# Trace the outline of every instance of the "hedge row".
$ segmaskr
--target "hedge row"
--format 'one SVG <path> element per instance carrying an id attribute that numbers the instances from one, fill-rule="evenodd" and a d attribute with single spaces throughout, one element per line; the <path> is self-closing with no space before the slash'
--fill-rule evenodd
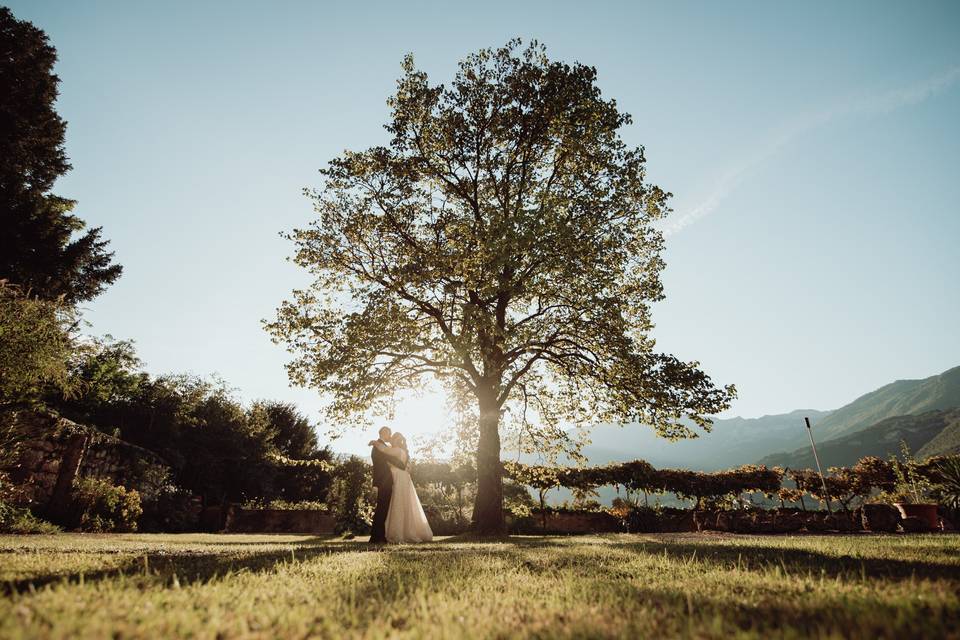
<path id="1" fill-rule="evenodd" d="M 583 494 L 602 486 L 623 486 L 628 492 L 673 493 L 682 498 L 696 500 L 698 507 L 706 499 L 715 500 L 747 493 L 762 493 L 771 498 L 776 495 L 783 501 L 797 501 L 807 493 L 822 501 L 825 497 L 820 475 L 811 469 L 794 470 L 758 465 L 747 465 L 726 471 L 706 472 L 672 469 L 656 469 L 644 460 L 588 468 L 553 467 L 507 462 L 503 464 L 505 476 L 539 491 L 542 499 L 545 492 L 561 486 Z M 864 457 L 853 467 L 831 468 L 825 479 L 829 499 L 839 501 L 845 506 L 855 497 L 865 497 L 874 490 L 892 491 L 899 477 L 910 476 L 934 484 L 942 482 L 941 471 L 945 460 L 959 456 L 929 458 L 922 462 L 886 460 L 875 457 Z M 795 487 L 783 487 L 784 477 L 790 477 Z"/>
<path id="2" fill-rule="evenodd" d="M 738 495 L 747 492 L 759 492 L 772 496 L 780 490 L 783 470 L 755 465 L 746 465 L 736 469 L 714 472 L 701 472 L 673 469 L 657 469 L 645 461 L 638 460 L 629 462 L 589 468 L 569 468 L 529 465 L 513 462 L 504 463 L 505 474 L 514 480 L 538 490 L 542 496 L 545 491 L 558 487 L 563 487 L 579 492 L 588 492 L 602 486 L 622 486 L 629 492 L 664 493 L 673 493 L 683 498 L 696 500 L 698 504 L 704 499 Z"/>

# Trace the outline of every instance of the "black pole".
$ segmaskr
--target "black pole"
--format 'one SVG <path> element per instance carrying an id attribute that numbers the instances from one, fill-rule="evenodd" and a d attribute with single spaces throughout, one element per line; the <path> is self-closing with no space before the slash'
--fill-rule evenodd
<path id="1" fill-rule="evenodd" d="M 808 417 L 804 417 L 806 426 L 811 443 L 813 453 L 821 480 L 828 512 L 832 514 L 832 510 L 830 506 L 830 496 L 827 488 L 819 459 L 812 434 L 812 428 Z"/>

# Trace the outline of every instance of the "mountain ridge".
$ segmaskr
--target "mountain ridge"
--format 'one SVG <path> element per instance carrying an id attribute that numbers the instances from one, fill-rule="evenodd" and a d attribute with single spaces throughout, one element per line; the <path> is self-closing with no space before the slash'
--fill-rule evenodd
<path id="1" fill-rule="evenodd" d="M 936 443 L 935 420 L 930 416 L 922 429 L 918 426 L 907 427 L 908 417 L 935 411 L 946 411 L 960 406 L 960 365 L 934 375 L 919 379 L 900 379 L 861 395 L 845 405 L 830 411 L 799 409 L 780 414 L 769 414 L 755 418 L 715 418 L 711 433 L 700 433 L 698 438 L 671 442 L 658 437 L 651 428 L 641 425 L 599 425 L 593 431 L 590 442 L 583 451 L 592 466 L 641 458 L 656 466 L 712 471 L 741 465 L 800 456 L 809 442 L 803 418 L 809 416 L 818 448 L 831 447 L 834 440 L 855 435 L 891 418 L 903 418 L 903 424 L 889 424 L 865 436 L 871 438 L 894 428 L 921 430 L 923 435 L 909 438 L 918 452 L 930 442 L 934 449 L 950 448 L 953 442 L 960 442 L 960 427 L 949 421 L 943 423 L 941 431 L 948 431 Z M 869 443 L 862 450 L 878 450 Z M 856 463 L 856 458 L 851 461 L 844 459 L 842 464 Z M 855 446 L 850 442 L 842 442 L 838 445 Z"/>
<path id="2" fill-rule="evenodd" d="M 911 451 L 919 458 L 960 451 L 960 439 L 954 439 L 954 433 L 960 434 L 960 407 L 946 410 L 932 410 L 921 414 L 890 417 L 860 431 L 817 444 L 818 455 L 824 470 L 836 466 L 851 466 L 864 456 L 876 456 L 885 459 L 900 452 L 901 442 L 905 442 Z M 815 459 L 808 445 L 788 453 L 773 454 L 760 460 L 760 464 L 793 468 L 815 468 Z M 928 449 L 929 445 L 946 431 L 950 431 L 942 440 Z"/>

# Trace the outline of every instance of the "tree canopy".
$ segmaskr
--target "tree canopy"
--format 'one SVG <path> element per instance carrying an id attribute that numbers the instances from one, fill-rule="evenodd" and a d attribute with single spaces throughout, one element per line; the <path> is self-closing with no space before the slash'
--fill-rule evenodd
<path id="1" fill-rule="evenodd" d="M 63 297 L 69 304 L 92 299 L 119 277 L 122 267 L 113 263 L 113 254 L 107 251 L 107 241 L 101 239 L 101 228 L 85 229 L 85 223 L 72 212 L 77 202 L 50 193 L 55 181 L 71 168 L 64 149 L 65 123 L 55 110 L 59 79 L 52 71 L 57 55 L 43 31 L 28 22 L 17 20 L 8 8 L 0 7 L 0 230 L 0 277 L 18 285 L 30 295 L 48 299 Z"/>
<path id="2" fill-rule="evenodd" d="M 632 119 L 601 94 L 594 67 L 550 61 L 542 45 L 515 40 L 500 49 L 485 49 L 464 58 L 450 86 L 433 85 L 408 55 L 395 93 L 390 99 L 389 143 L 362 151 L 347 151 L 323 169 L 324 188 L 309 192 L 319 218 L 289 235 L 296 244 L 295 261 L 314 275 L 314 284 L 283 303 L 268 329 L 298 356 L 289 366 L 290 379 L 330 395 L 329 417 L 341 423 L 391 400 L 399 389 L 419 386 L 428 375 L 443 381 L 452 393 L 472 399 L 478 419 L 476 523 L 482 533 L 502 532 L 501 416 L 538 448 L 565 437 L 565 427 L 602 422 L 641 422 L 672 438 L 693 435 L 680 419 L 685 416 L 701 427 L 709 427 L 709 415 L 727 407 L 734 388 L 717 388 L 697 364 L 655 350 L 650 305 L 664 297 L 661 282 L 663 238 L 654 223 L 669 214 L 669 193 L 647 181 L 644 148 L 629 148 L 618 134 Z"/>
<path id="3" fill-rule="evenodd" d="M 39 405 L 45 391 L 52 388 L 60 395 L 72 387 L 67 362 L 74 346 L 71 328 L 75 319 L 72 310 L 54 301 L 39 300 L 25 297 L 19 289 L 0 280 L 0 415 L 5 411 Z"/>

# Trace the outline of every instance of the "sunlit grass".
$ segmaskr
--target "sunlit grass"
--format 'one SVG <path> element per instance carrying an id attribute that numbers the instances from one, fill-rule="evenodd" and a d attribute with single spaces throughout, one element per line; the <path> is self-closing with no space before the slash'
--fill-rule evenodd
<path id="1" fill-rule="evenodd" d="M 371 550 L 366 543 L 299 536 L 191 535 L 128 535 L 0 536 L 0 578 L 5 581 L 4 598 L 0 599 L 0 638 L 197 637 L 561 637 L 899 637 L 960 637 L 960 536 L 773 536 L 621 535 L 578 537 L 521 537 L 498 543 L 448 539 L 431 544 Z"/>

